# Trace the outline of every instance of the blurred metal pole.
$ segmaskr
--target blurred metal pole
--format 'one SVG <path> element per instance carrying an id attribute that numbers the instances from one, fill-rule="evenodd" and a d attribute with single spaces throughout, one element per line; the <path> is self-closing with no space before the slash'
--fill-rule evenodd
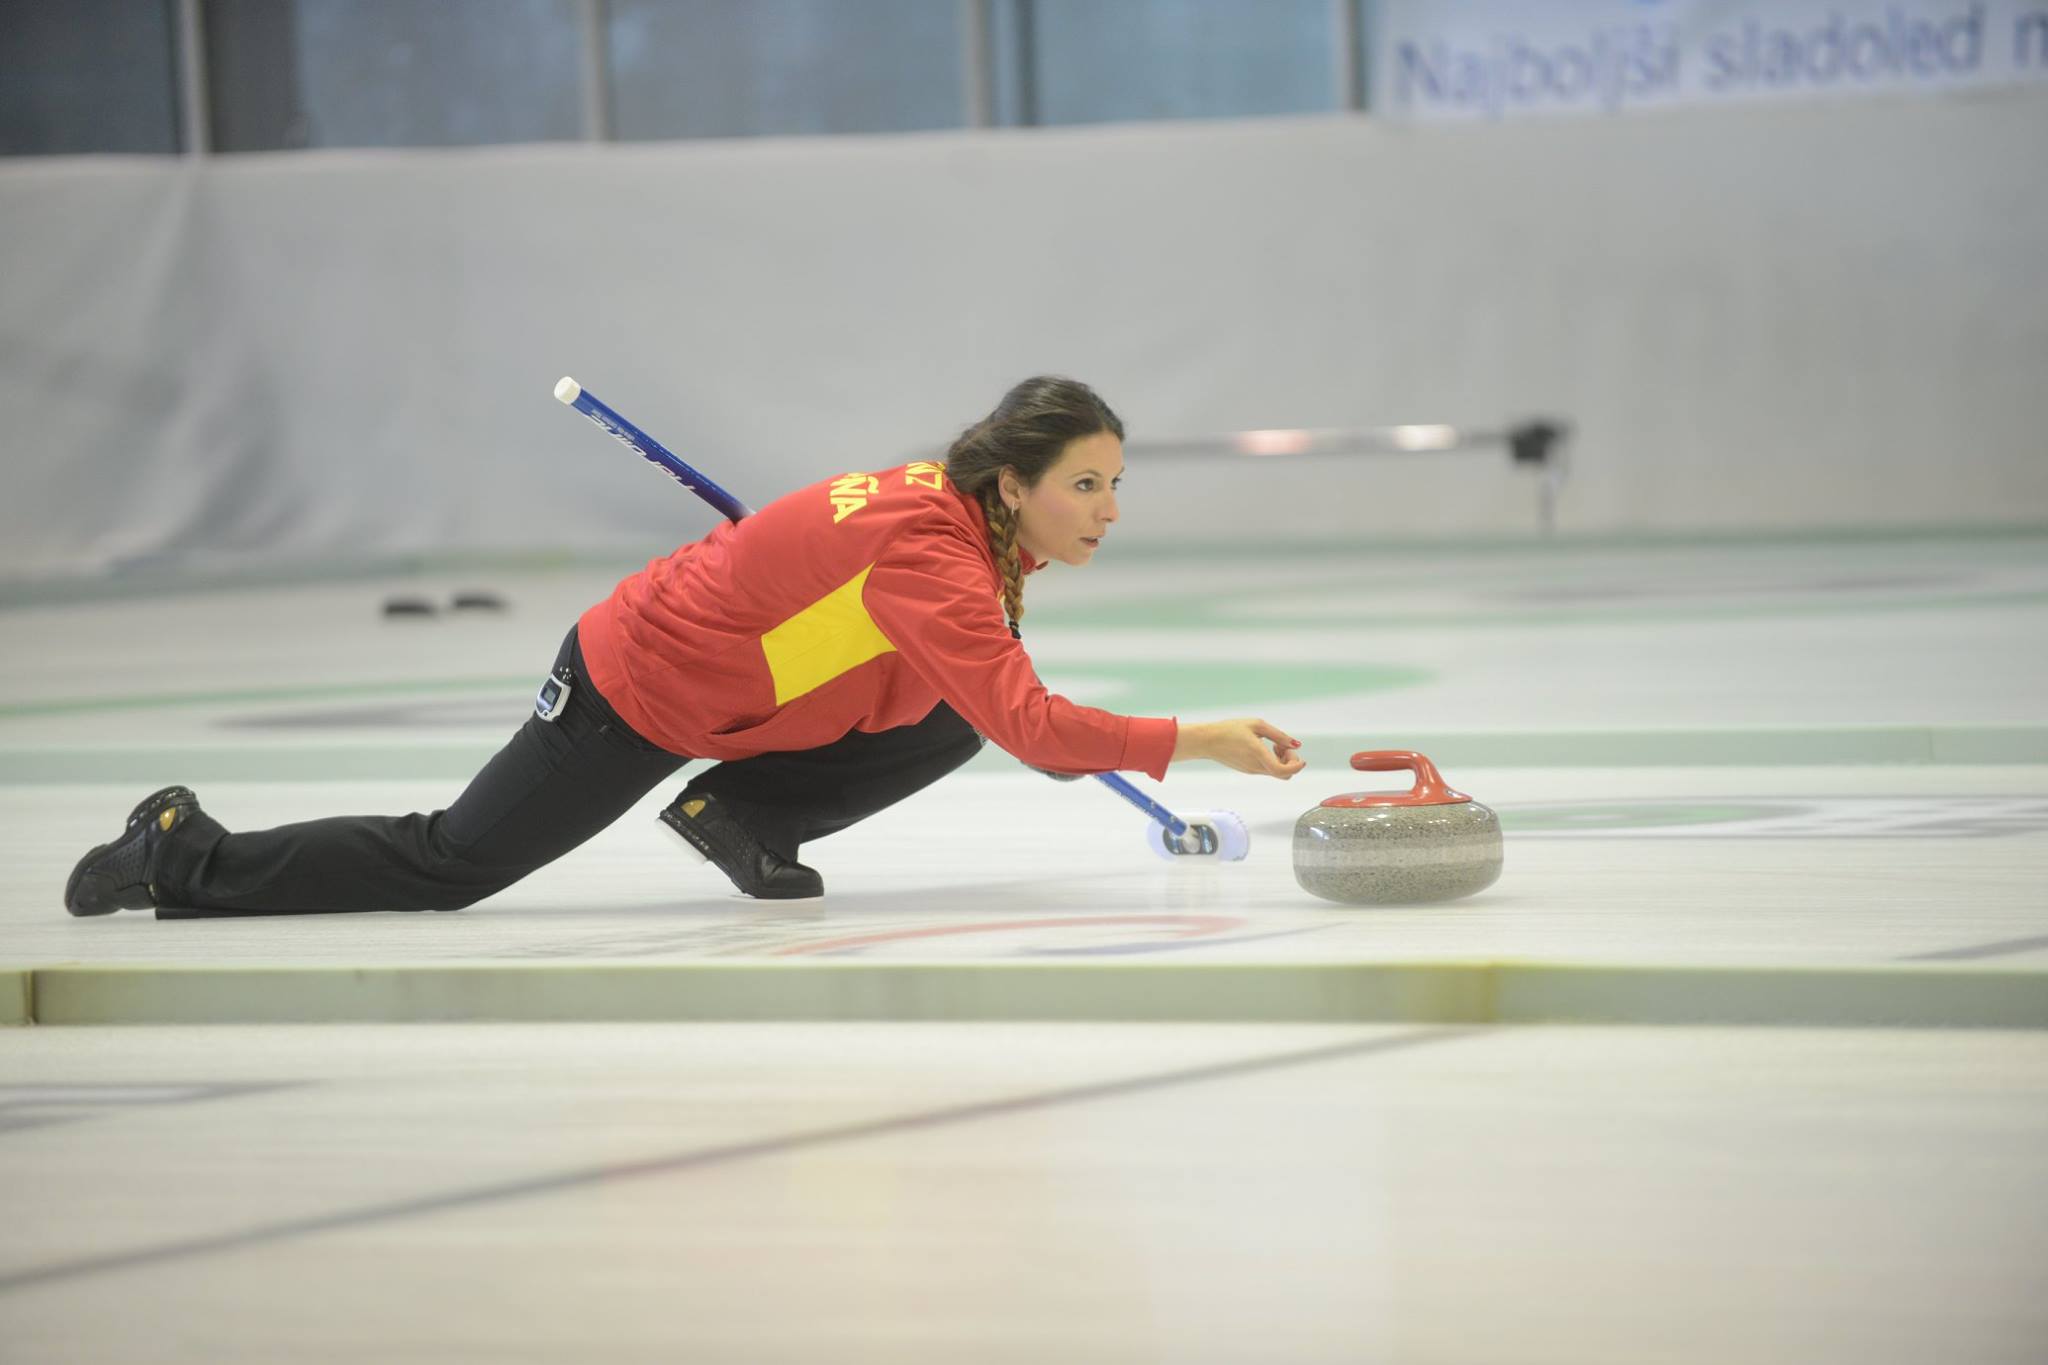
<path id="1" fill-rule="evenodd" d="M 211 150 L 210 101 L 207 80 L 203 0 L 179 0 L 177 11 L 179 94 L 185 154 L 205 157 Z"/>
<path id="2" fill-rule="evenodd" d="M 1362 46 L 1362 0 L 1331 0 L 1334 46 L 1337 108 L 1359 113 L 1365 109 Z"/>
<path id="3" fill-rule="evenodd" d="M 1016 121 L 1019 126 L 1030 127 L 1038 125 L 1040 115 L 1037 28 L 1034 0 L 1011 0 L 1015 25 L 1015 73 L 1017 81 Z"/>
<path id="4" fill-rule="evenodd" d="M 1373 72 L 1380 29 L 1379 18 L 1379 0 L 1355 0 L 1358 17 L 1358 107 L 1369 114 L 1373 111 L 1375 94 Z"/>
<path id="5" fill-rule="evenodd" d="M 963 68 L 964 113 L 965 125 L 972 128 L 995 127 L 994 81 L 993 0 L 958 0 L 964 37 Z"/>
<path id="6" fill-rule="evenodd" d="M 580 0 L 582 134 L 585 141 L 602 142 L 611 140 L 608 22 L 608 0 Z"/>

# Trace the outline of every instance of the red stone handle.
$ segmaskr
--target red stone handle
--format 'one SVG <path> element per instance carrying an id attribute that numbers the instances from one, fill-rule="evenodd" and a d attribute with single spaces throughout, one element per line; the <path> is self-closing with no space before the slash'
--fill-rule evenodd
<path id="1" fill-rule="evenodd" d="M 1469 796 L 1449 788 L 1434 765 L 1427 757 L 1412 751 L 1362 751 L 1351 756 L 1352 768 L 1363 771 L 1413 771 L 1416 783 L 1407 793 L 1360 793 L 1331 798 L 1322 805 L 1351 807 L 1389 805 L 1410 806 L 1451 804 L 1471 801 Z"/>

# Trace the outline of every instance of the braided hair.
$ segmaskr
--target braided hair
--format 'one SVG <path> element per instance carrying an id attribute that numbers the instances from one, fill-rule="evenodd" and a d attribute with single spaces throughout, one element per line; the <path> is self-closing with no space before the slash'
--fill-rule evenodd
<path id="1" fill-rule="evenodd" d="M 1035 487 L 1072 441 L 1107 431 L 1123 440 L 1124 424 L 1093 390 L 1079 381 L 1053 376 L 1035 376 L 1014 386 L 989 415 L 966 430 L 950 445 L 945 462 L 947 478 L 961 491 L 978 497 L 987 514 L 992 549 L 1002 580 L 1002 598 L 1012 634 L 1017 636 L 1024 609 L 1022 554 L 1017 542 L 1017 514 L 1002 501 L 1000 473 L 1007 468 L 1028 488 Z"/>

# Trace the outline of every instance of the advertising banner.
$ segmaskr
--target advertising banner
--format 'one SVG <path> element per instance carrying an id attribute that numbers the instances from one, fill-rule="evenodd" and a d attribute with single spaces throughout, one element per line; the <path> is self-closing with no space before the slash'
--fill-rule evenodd
<path id="1" fill-rule="evenodd" d="M 1549 115 L 1613 114 L 1639 109 L 1724 102 L 1908 93 L 2048 80 L 2048 0 L 1543 0 L 1378 0 L 1371 8 L 1372 110 L 1379 116 L 1406 121 L 1491 120 Z"/>

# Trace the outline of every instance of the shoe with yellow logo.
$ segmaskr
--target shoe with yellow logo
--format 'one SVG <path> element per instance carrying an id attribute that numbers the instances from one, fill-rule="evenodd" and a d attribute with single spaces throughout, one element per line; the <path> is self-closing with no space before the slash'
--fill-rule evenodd
<path id="1" fill-rule="evenodd" d="M 98 916 L 124 909 L 148 909 L 157 904 L 151 880 L 154 854 L 164 837 L 200 811 L 197 796 L 183 785 L 161 789 L 138 804 L 129 816 L 123 832 L 115 841 L 95 847 L 80 860 L 67 880 L 65 906 L 73 916 Z"/>
<path id="2" fill-rule="evenodd" d="M 742 893 L 761 899 L 790 899 L 822 896 L 822 878 L 814 869 L 784 858 L 762 845 L 715 796 L 694 795 L 686 790 L 659 813 L 660 820 L 692 850 L 721 869 Z"/>

